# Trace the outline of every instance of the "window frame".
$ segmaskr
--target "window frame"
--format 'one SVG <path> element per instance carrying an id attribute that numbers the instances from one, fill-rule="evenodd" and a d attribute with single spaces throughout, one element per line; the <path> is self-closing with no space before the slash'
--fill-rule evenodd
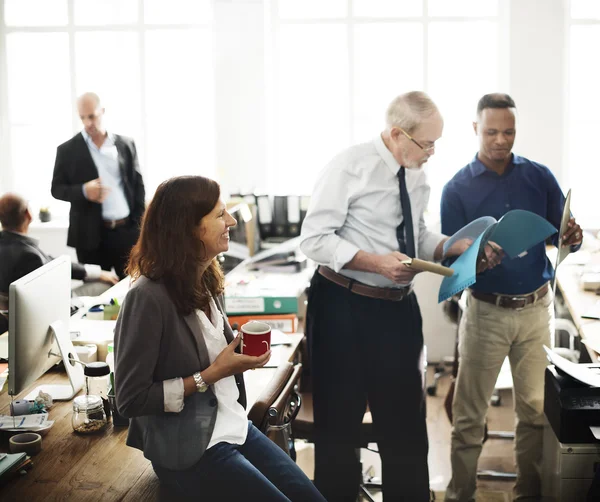
<path id="1" fill-rule="evenodd" d="M 75 0 L 66 0 L 68 21 L 66 25 L 58 26 L 7 26 L 5 20 L 5 0 L 0 0 L 0 176 L 0 193 L 15 189 L 15 178 L 11 146 L 11 129 L 14 124 L 10 122 L 8 102 L 7 36 L 14 33 L 67 33 L 69 42 L 69 73 L 71 106 L 70 113 L 73 136 L 83 129 L 76 108 L 77 91 L 76 86 L 76 67 L 75 41 L 77 33 L 102 32 L 132 32 L 137 34 L 138 43 L 137 52 L 137 60 L 131 63 L 139 65 L 139 78 L 140 138 L 134 138 L 140 155 L 140 168 L 144 176 L 148 175 L 145 159 L 148 143 L 146 106 L 146 34 L 153 31 L 209 30 L 209 36 L 215 39 L 215 0 L 209 0 L 213 15 L 210 20 L 204 22 L 152 24 L 144 22 L 144 0 L 136 0 L 138 16 L 136 23 L 88 25 L 75 25 Z M 215 55 L 213 50 L 211 67 L 213 81 L 215 78 Z M 31 204 L 35 212 L 42 201 L 32 200 Z M 57 206 L 58 215 L 65 213 L 65 209 L 61 208 L 59 203 L 52 202 Z M 54 159 L 50 159 L 48 165 L 50 169 L 53 165 Z M 213 144 L 214 156 L 216 160 L 216 144 Z M 48 200 L 52 200 L 50 193 L 50 187 L 48 187 Z M 152 197 L 152 192 L 147 190 L 147 197 Z M 212 121 L 216 123 L 215 113 Z M 213 104 L 215 99 L 213 94 L 212 98 Z"/>

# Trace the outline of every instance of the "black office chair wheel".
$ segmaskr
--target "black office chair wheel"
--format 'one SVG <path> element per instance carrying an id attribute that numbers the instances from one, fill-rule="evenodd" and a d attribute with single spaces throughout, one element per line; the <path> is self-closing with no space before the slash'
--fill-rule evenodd
<path id="1" fill-rule="evenodd" d="M 426 390 L 428 395 L 431 396 L 436 396 L 437 390 L 437 386 L 435 385 L 431 385 L 426 388 Z"/>

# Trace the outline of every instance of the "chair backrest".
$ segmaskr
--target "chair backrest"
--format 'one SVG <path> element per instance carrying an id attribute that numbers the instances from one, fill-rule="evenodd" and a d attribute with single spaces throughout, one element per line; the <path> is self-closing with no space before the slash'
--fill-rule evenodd
<path id="1" fill-rule="evenodd" d="M 263 391 L 248 413 L 248 417 L 259 430 L 266 434 L 269 425 L 280 425 L 284 423 L 289 422 L 294 418 L 300 405 L 300 399 L 295 389 L 299 380 L 302 369 L 302 365 L 298 363 L 295 367 L 291 362 L 286 362 L 278 367 L 275 375 Z"/>

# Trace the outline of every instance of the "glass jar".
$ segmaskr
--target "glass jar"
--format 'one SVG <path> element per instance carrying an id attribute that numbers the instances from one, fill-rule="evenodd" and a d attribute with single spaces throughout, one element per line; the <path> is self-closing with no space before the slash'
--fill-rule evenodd
<path id="1" fill-rule="evenodd" d="M 98 432 L 104 428 L 107 424 L 107 419 L 102 400 L 99 396 L 91 395 L 77 396 L 73 401 L 73 405 L 72 426 L 74 431 L 78 433 L 87 434 Z"/>
<path id="2" fill-rule="evenodd" d="M 102 400 L 106 415 L 110 417 L 110 405 L 108 399 L 109 380 L 110 368 L 105 362 L 92 362 L 86 364 L 84 368 L 84 373 L 86 380 L 86 393 L 89 397 L 90 395 L 99 396 Z"/>

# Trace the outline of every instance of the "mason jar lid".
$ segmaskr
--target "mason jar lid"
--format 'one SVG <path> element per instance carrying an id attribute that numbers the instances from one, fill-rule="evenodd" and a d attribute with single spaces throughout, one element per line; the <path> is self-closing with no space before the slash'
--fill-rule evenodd
<path id="1" fill-rule="evenodd" d="M 96 411 L 103 410 L 103 404 L 102 400 L 99 396 L 93 395 L 83 395 L 76 397 L 73 401 L 73 410 L 77 412 L 92 412 Z"/>
<path id="2" fill-rule="evenodd" d="M 90 362 L 85 365 L 84 370 L 84 376 L 96 377 L 108 375 L 110 374 L 110 368 L 107 363 L 103 362 Z"/>

